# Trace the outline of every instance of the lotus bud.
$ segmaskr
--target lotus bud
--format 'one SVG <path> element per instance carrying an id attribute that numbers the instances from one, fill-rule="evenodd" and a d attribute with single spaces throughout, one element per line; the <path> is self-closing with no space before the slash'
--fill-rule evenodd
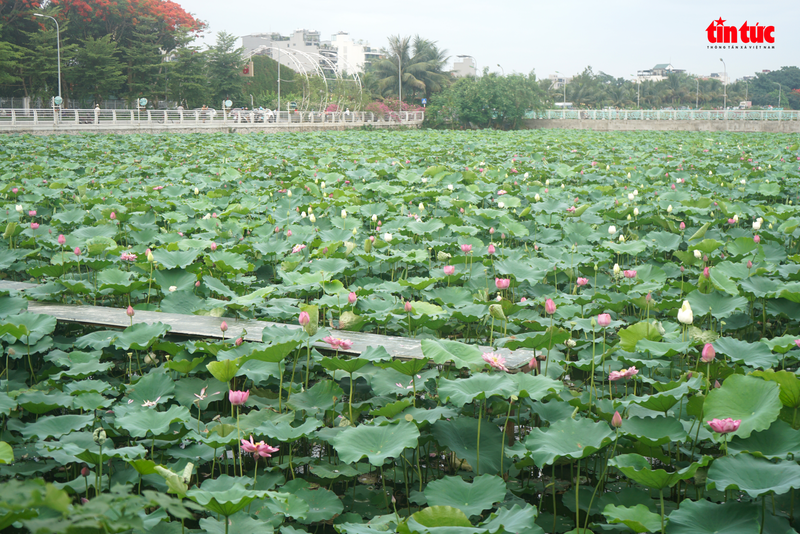
<path id="1" fill-rule="evenodd" d="M 350 292 L 348 296 L 348 303 L 352 305 L 357 301 L 357 294 L 354 292 Z"/>
<path id="2" fill-rule="evenodd" d="M 129 317 L 133 317 L 135 314 L 134 309 L 129 305 L 126 311 L 126 313 Z"/>
<path id="3" fill-rule="evenodd" d="M 667 209 L 667 213 L 672 213 L 673 209 L 672 205 L 670 204 Z"/>
<path id="4" fill-rule="evenodd" d="M 610 225 L 612 226 L 609 226 L 608 231 L 609 235 L 614 235 L 617 231 L 616 227 L 614 225 Z"/>
<path id="5" fill-rule="evenodd" d="M 678 313 L 678 320 L 683 324 L 693 324 L 693 315 L 691 307 L 688 301 L 684 300 L 683 304 L 680 309 Z"/>
<path id="6" fill-rule="evenodd" d="M 615 411 L 615 412 L 612 418 L 611 423 L 614 428 L 620 428 L 622 425 L 622 418 L 618 411 Z"/>
<path id="7" fill-rule="evenodd" d="M 702 257 L 702 253 L 699 249 L 695 249 L 693 253 L 695 258 L 697 259 L 701 259 Z"/>
<path id="8" fill-rule="evenodd" d="M 241 337 L 239 337 L 235 340 L 234 345 L 237 347 L 241 346 L 243 342 L 243 338 Z"/>
<path id="9" fill-rule="evenodd" d="M 373 239 L 367 238 L 364 243 L 364 247 L 365 253 L 369 254 L 371 252 L 372 248 L 372 240 Z"/>
<path id="10" fill-rule="evenodd" d="M 410 301 L 406 301 L 404 304 L 404 308 L 405 312 L 410 313 L 412 310 L 412 305 Z"/>
<path id="11" fill-rule="evenodd" d="M 716 353 L 714 348 L 712 344 L 706 343 L 702 351 L 701 358 L 702 363 L 709 363 L 715 359 Z"/>
<path id="12" fill-rule="evenodd" d="M 59 245 L 64 245 L 66 241 L 65 236 L 62 234 L 60 234 L 57 240 Z"/>
<path id="13" fill-rule="evenodd" d="M 88 477 L 90 473 L 90 471 L 87 466 L 84 465 L 81 470 L 81 475 L 85 477 Z"/>
<path id="14" fill-rule="evenodd" d="M 545 312 L 551 315 L 554 314 L 556 310 L 556 306 L 553 300 L 551 299 L 547 299 L 545 303 Z"/>
<path id="15" fill-rule="evenodd" d="M 637 216 L 638 218 L 639 212 L 638 208 L 634 208 L 633 214 L 636 218 Z"/>
<path id="16" fill-rule="evenodd" d="M 503 308 L 500 304 L 493 304 L 489 306 L 489 312 L 491 317 L 498 320 L 505 320 L 506 318 Z"/>
<path id="17" fill-rule="evenodd" d="M 220 329 L 222 332 L 226 332 L 228 329 L 228 325 L 226 321 L 222 321 L 222 322 L 220 325 Z"/>
<path id="18" fill-rule="evenodd" d="M 312 224 L 316 222 L 316 218 L 314 214 L 310 214 L 309 217 L 309 219 Z"/>
<path id="19" fill-rule="evenodd" d="M 347 215 L 347 214 L 346 210 L 342 209 L 341 212 L 341 218 L 346 219 Z"/>

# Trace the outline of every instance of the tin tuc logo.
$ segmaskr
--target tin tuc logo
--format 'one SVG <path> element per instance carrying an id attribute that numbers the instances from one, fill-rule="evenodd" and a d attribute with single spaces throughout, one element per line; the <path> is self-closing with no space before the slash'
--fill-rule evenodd
<path id="1" fill-rule="evenodd" d="M 750 26 L 746 20 L 738 29 L 735 25 L 727 26 L 723 24 L 727 21 L 721 18 L 714 21 L 706 28 L 708 41 L 715 44 L 726 43 L 726 44 L 740 42 L 736 39 L 740 39 L 741 43 L 774 43 L 775 41 L 773 34 L 775 30 L 774 26 L 762 26 L 758 23 Z"/>

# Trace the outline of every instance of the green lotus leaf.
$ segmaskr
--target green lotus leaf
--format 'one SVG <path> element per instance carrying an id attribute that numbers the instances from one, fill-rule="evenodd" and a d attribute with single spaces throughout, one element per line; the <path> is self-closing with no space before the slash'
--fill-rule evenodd
<path id="1" fill-rule="evenodd" d="M 9 464 L 14 462 L 14 457 L 13 450 L 9 444 L 3 441 L 0 441 L 0 464 Z"/>
<path id="2" fill-rule="evenodd" d="M 534 523 L 538 513 L 536 507 L 526 503 L 523 507 L 515 503 L 511 508 L 500 508 L 496 512 L 491 514 L 489 518 L 480 524 L 480 527 L 487 529 L 490 532 L 501 532 L 500 528 L 505 532 L 512 532 L 520 534 L 544 534 L 544 530 Z"/>
<path id="3" fill-rule="evenodd" d="M 307 390 L 297 394 L 293 394 L 287 402 L 288 406 L 295 410 L 303 410 L 309 413 L 314 413 L 331 409 L 335 403 L 334 399 L 341 399 L 345 392 L 333 380 L 321 380 Z"/>
<path id="4" fill-rule="evenodd" d="M 343 462 L 348 463 L 356 462 L 366 455 L 371 465 L 381 466 L 387 458 L 397 458 L 405 448 L 416 447 L 420 434 L 415 424 L 403 421 L 397 424 L 389 424 L 382 426 L 363 426 L 346 428 L 334 438 L 332 444 Z"/>
<path id="5" fill-rule="evenodd" d="M 699 462 L 695 462 L 683 469 L 673 472 L 668 472 L 662 469 L 653 469 L 649 461 L 643 456 L 636 454 L 622 454 L 610 460 L 609 465 L 618 469 L 627 477 L 640 484 L 655 489 L 661 489 L 675 485 L 678 481 L 692 478 L 699 467 L 705 467 L 713 458 L 709 456 L 703 456 Z"/>
<path id="6" fill-rule="evenodd" d="M 749 308 L 748 301 L 743 297 L 727 296 L 722 293 L 717 291 L 713 291 L 707 294 L 700 293 L 699 291 L 692 291 L 687 297 L 694 314 L 696 320 L 710 312 L 713 317 L 717 319 L 724 319 L 731 316 L 736 311 L 747 311 Z"/>
<path id="7" fill-rule="evenodd" d="M 143 438 L 148 435 L 161 436 L 165 434 L 172 423 L 189 419 L 190 415 L 189 411 L 186 407 L 172 405 L 167 411 L 159 412 L 152 408 L 133 405 L 132 409 L 121 415 L 116 418 L 115 425 L 117 428 L 126 430 L 132 437 L 139 438 Z"/>
<path id="8" fill-rule="evenodd" d="M 480 430 L 480 465 L 478 461 L 478 420 L 474 418 L 457 417 L 449 420 L 438 420 L 433 424 L 432 433 L 439 444 L 445 446 L 454 453 L 456 457 L 467 462 L 473 471 L 480 469 L 480 473 L 496 474 L 500 472 L 502 449 L 502 433 L 496 425 L 491 424 L 487 421 L 482 422 Z"/>
<path id="9" fill-rule="evenodd" d="M 356 358 L 345 359 L 335 358 L 331 358 L 325 357 L 320 362 L 321 366 L 331 371 L 341 370 L 350 373 L 357 371 L 370 362 L 367 360 Z"/>
<path id="10" fill-rule="evenodd" d="M 421 343 L 422 354 L 436 363 L 440 365 L 450 362 L 458 368 L 468 368 L 474 371 L 484 368 L 486 363 L 482 358 L 482 351 L 474 346 L 451 340 L 434 340 L 424 339 Z"/>
<path id="11" fill-rule="evenodd" d="M 93 423 L 95 417 L 91 415 L 71 415 L 49 416 L 40 417 L 37 421 L 25 424 L 16 419 L 12 419 L 8 421 L 9 428 L 20 432 L 25 439 L 32 437 L 37 437 L 40 439 L 46 439 L 49 437 L 58 438 L 71 432 L 80 430 Z"/>
<path id="12" fill-rule="evenodd" d="M 186 496 L 211 511 L 228 517 L 241 510 L 256 499 L 265 497 L 269 492 L 258 490 L 248 490 L 239 482 L 226 475 L 222 475 L 214 479 L 208 479 L 198 488 L 192 488 L 187 492 Z"/>
<path id="13" fill-rule="evenodd" d="M 772 369 L 764 371 L 756 371 L 750 374 L 752 376 L 761 378 L 765 380 L 778 383 L 780 387 L 779 397 L 783 405 L 789 408 L 795 409 L 800 408 L 800 381 L 796 374 L 784 370 L 776 371 Z"/>
<path id="14" fill-rule="evenodd" d="M 654 418 L 646 417 L 631 417 L 625 420 L 620 430 L 621 433 L 634 439 L 637 439 L 650 447 L 655 447 L 672 442 L 683 442 L 689 437 L 677 418 L 660 415 Z"/>
<path id="15" fill-rule="evenodd" d="M 114 342 L 114 346 L 122 350 L 128 350 L 132 349 L 141 350 L 145 350 L 171 330 L 171 326 L 160 322 L 150 324 L 146 323 L 138 323 L 126 328 L 119 334 Z"/>
<path id="16" fill-rule="evenodd" d="M 495 373 L 491 374 L 479 373 L 469 378 L 449 380 L 442 378 L 439 385 L 439 395 L 443 400 L 447 400 L 456 406 L 460 407 L 472 402 L 476 399 L 482 400 L 494 395 L 502 397 L 509 397 L 517 392 L 517 385 L 505 374 Z"/>
<path id="17" fill-rule="evenodd" d="M 552 423 L 547 429 L 533 428 L 524 443 L 536 465 L 541 467 L 549 465 L 562 458 L 579 459 L 590 455 L 609 444 L 612 440 L 613 433 L 606 423 L 596 423 L 588 419 L 582 418 L 576 419 L 569 418 Z"/>
<path id="18" fill-rule="evenodd" d="M 227 383 L 236 376 L 239 370 L 239 364 L 238 360 L 225 360 L 221 361 L 209 362 L 206 367 L 211 374 L 220 382 Z"/>
<path id="19" fill-rule="evenodd" d="M 770 426 L 779 416 L 782 405 L 780 398 L 780 386 L 775 382 L 769 382 L 754 377 L 733 374 L 726 379 L 721 387 L 711 390 L 705 400 L 703 409 L 704 413 L 704 422 L 714 419 L 723 419 L 730 418 L 741 421 L 739 428 L 728 437 L 736 436 L 746 439 L 752 432 L 764 430 Z"/>
<path id="20" fill-rule="evenodd" d="M 792 489 L 800 487 L 800 465 L 795 461 L 782 461 L 773 462 L 766 459 L 754 457 L 746 454 L 727 456 L 715 460 L 708 472 L 708 488 L 721 490 L 734 489 L 747 493 L 751 498 L 755 498 L 772 493 L 779 495 L 786 493 Z"/>
<path id="21" fill-rule="evenodd" d="M 439 532 L 450 534 L 475 534 L 484 533 L 486 529 L 473 527 L 465 513 L 457 508 L 446 506 L 432 506 L 419 511 L 413 514 L 404 522 L 397 526 L 397 533 L 402 534 L 407 534 Z"/>
<path id="22" fill-rule="evenodd" d="M 761 342 L 752 343 L 734 338 L 725 336 L 720 338 L 713 342 L 715 349 L 718 353 L 726 355 L 734 362 L 739 362 L 752 367 L 761 368 L 771 368 L 779 362 L 779 357 L 773 353 L 765 343 Z"/>
<path id="23" fill-rule="evenodd" d="M 499 476 L 489 475 L 481 475 L 476 477 L 469 483 L 458 477 L 446 477 L 430 482 L 423 491 L 430 506 L 451 506 L 459 509 L 466 514 L 473 515 L 479 515 L 485 510 L 492 508 L 494 503 L 503 501 L 507 490 L 505 482 Z"/>
<path id="24" fill-rule="evenodd" d="M 610 524 L 622 523 L 637 533 L 658 532 L 661 528 L 661 516 L 650 511 L 647 506 L 640 504 L 633 507 L 616 506 L 610 503 L 603 509 L 602 513 Z"/>

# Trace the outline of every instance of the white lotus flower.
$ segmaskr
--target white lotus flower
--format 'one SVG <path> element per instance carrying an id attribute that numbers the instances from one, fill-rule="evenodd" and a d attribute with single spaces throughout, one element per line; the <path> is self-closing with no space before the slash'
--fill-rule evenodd
<path id="1" fill-rule="evenodd" d="M 537 192 L 534 197 L 535 201 L 539 202 L 541 198 L 539 194 Z"/>
<path id="2" fill-rule="evenodd" d="M 173 292 L 177 291 L 177 287 L 175 286 L 169 286 L 169 292 Z"/>
<path id="3" fill-rule="evenodd" d="M 627 196 L 629 200 L 629 201 L 633 201 L 635 197 L 636 196 L 632 193 L 629 193 Z"/>
<path id="4" fill-rule="evenodd" d="M 312 224 L 316 222 L 316 218 L 313 213 L 309 215 L 309 219 Z"/>
<path id="5" fill-rule="evenodd" d="M 195 187 L 194 191 L 195 195 L 199 195 L 199 188 Z"/>
<path id="6" fill-rule="evenodd" d="M 499 202 L 498 205 L 498 207 L 502 209 L 503 207 L 504 209 L 504 204 L 503 202 Z"/>
<path id="7" fill-rule="evenodd" d="M 424 204 L 421 202 L 418 207 L 419 211 L 424 211 L 425 207 L 424 209 Z"/>
<path id="8" fill-rule="evenodd" d="M 753 228 L 753 230 L 758 230 L 761 228 L 761 224 L 759 221 L 755 221 L 752 226 Z"/>
<path id="9" fill-rule="evenodd" d="M 629 222 L 632 218 L 631 214 L 628 214 L 626 219 L 627 219 Z"/>
<path id="10" fill-rule="evenodd" d="M 341 210 L 341 218 L 346 219 L 347 215 L 347 213 L 345 209 Z"/>
<path id="11" fill-rule="evenodd" d="M 548 178 L 545 182 L 545 185 L 549 186 L 550 185 L 550 181 Z"/>
<path id="12" fill-rule="evenodd" d="M 627 178 L 629 179 L 631 178 L 631 174 L 629 171 L 627 174 Z"/>
<path id="13" fill-rule="evenodd" d="M 670 204 L 667 209 L 667 213 L 672 213 L 673 209 L 672 205 Z"/>
<path id="14" fill-rule="evenodd" d="M 427 177 L 423 177 L 422 179 L 422 183 L 427 183 Z"/>
<path id="15" fill-rule="evenodd" d="M 733 217 L 734 223 L 738 223 L 739 222 L 739 218 L 738 215 L 735 214 Z"/>
<path id="16" fill-rule="evenodd" d="M 634 208 L 633 214 L 638 217 L 639 213 L 639 212 L 638 208 Z"/>
<path id="17" fill-rule="evenodd" d="M 301 214 L 301 218 L 305 219 L 307 216 L 306 212 L 304 210 Z"/>
<path id="18" fill-rule="evenodd" d="M 287 197 L 291 197 L 292 196 L 292 192 L 293 191 L 289 190 L 287 192 Z"/>
<path id="19" fill-rule="evenodd" d="M 620 264 L 615 263 L 613 267 L 613 274 L 616 276 L 620 275 L 621 269 L 619 265 Z"/>
<path id="20" fill-rule="evenodd" d="M 639 194 L 638 189 L 635 189 L 633 192 L 634 196 L 638 196 Z"/>
<path id="21" fill-rule="evenodd" d="M 702 258 L 702 254 L 700 250 L 699 249 L 695 249 L 694 252 L 694 256 L 696 259 L 700 259 Z"/>
<path id="22" fill-rule="evenodd" d="M 385 241 L 388 243 L 392 241 L 393 237 L 391 233 L 385 233 L 383 237 L 384 241 Z"/>
<path id="23" fill-rule="evenodd" d="M 617 231 L 616 227 L 614 225 L 610 225 L 608 229 L 608 233 L 611 235 L 615 234 Z"/>
<path id="24" fill-rule="evenodd" d="M 623 235 L 620 235 L 619 237 L 619 241 L 620 243 L 624 243 L 625 241 L 625 239 Z"/>
<path id="25" fill-rule="evenodd" d="M 15 208 L 18 213 L 22 213 L 23 211 L 23 207 L 20 205 L 16 205 L 16 207 Z"/>
<path id="26" fill-rule="evenodd" d="M 454 189 L 454 188 L 453 184 L 448 184 L 447 188 L 448 188 L 449 191 L 453 191 Z"/>
<path id="27" fill-rule="evenodd" d="M 680 323 L 689 325 L 693 323 L 693 313 L 690 304 L 686 299 L 678 312 L 677 317 Z"/>
<path id="28" fill-rule="evenodd" d="M 744 178 L 740 180 L 740 184 L 743 185 L 747 184 L 746 183 L 746 178 L 745 180 Z"/>

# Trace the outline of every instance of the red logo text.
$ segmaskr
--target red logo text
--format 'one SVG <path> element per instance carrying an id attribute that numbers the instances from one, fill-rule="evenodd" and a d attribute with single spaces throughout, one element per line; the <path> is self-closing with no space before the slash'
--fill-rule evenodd
<path id="1" fill-rule="evenodd" d="M 709 43 L 774 43 L 775 41 L 773 34 L 775 30 L 774 26 L 761 26 L 758 22 L 754 25 L 749 25 L 746 20 L 738 29 L 735 25 L 728 26 L 724 25 L 725 20 L 720 18 L 714 21 L 706 28 Z"/>

